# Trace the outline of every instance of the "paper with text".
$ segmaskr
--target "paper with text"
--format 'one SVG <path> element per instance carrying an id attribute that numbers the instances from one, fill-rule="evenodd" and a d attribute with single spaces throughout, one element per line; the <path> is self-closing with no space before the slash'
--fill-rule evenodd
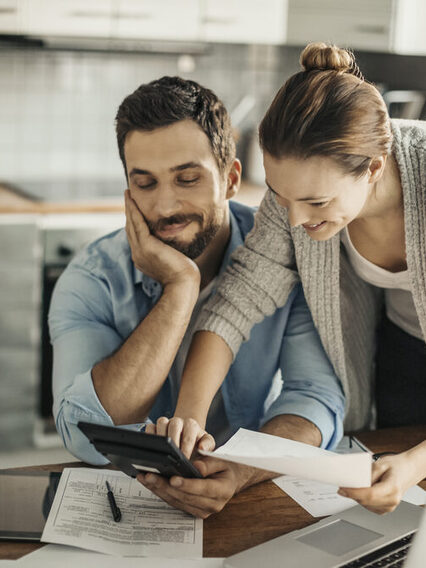
<path id="1" fill-rule="evenodd" d="M 292 476 L 282 476 L 273 480 L 275 484 L 288 494 L 294 500 L 314 517 L 321 517 L 340 513 L 349 508 L 358 504 L 352 499 L 343 497 L 337 494 L 339 486 L 304 479 Z M 338 453 L 351 453 L 358 452 L 360 448 L 367 452 L 370 451 L 355 438 L 351 438 L 344 436 L 335 451 Z M 403 496 L 403 500 L 417 505 L 426 503 L 425 497 L 426 493 L 420 486 L 414 486 L 407 491 Z"/>
<path id="2" fill-rule="evenodd" d="M 63 472 L 41 539 L 44 542 L 70 545 L 118 556 L 146 556 L 184 558 L 196 558 L 202 556 L 202 520 L 171 507 L 137 481 L 120 472 L 109 470 L 82 468 L 66 468 Z M 107 497 L 106 483 L 107 479 L 111 485 L 117 504 L 121 510 L 122 520 L 118 523 L 113 521 Z"/>
<path id="3" fill-rule="evenodd" d="M 372 459 L 371 454 L 364 452 L 342 455 L 302 443 L 263 433 L 243 429 L 239 429 L 235 435 L 224 445 L 214 452 L 199 451 L 201 454 L 274 472 L 346 487 L 369 487 L 371 483 L 371 469 Z"/>

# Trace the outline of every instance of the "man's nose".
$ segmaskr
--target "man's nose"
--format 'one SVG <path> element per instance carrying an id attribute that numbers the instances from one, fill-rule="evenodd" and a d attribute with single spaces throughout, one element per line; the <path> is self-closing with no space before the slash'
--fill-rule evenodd
<path id="1" fill-rule="evenodd" d="M 309 222 L 309 215 L 305 208 L 304 204 L 294 204 L 288 207 L 288 216 L 291 227 L 296 227 L 304 224 Z"/>
<path id="2" fill-rule="evenodd" d="M 168 217 L 178 212 L 179 212 L 181 206 L 179 198 L 176 192 L 173 187 L 168 184 L 163 184 L 157 188 L 154 196 L 154 203 L 153 208 L 156 216 L 161 217 Z"/>

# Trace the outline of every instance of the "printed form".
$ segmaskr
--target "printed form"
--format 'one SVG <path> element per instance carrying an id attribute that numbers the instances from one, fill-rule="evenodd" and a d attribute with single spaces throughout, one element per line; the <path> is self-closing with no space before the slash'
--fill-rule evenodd
<path id="1" fill-rule="evenodd" d="M 187 558 L 198 558 L 202 556 L 203 521 L 171 507 L 137 481 L 118 471 L 84 468 L 65 468 L 62 475 L 41 539 L 44 542 L 70 545 L 118 556 L 145 556 Z M 110 483 L 118 506 L 121 510 L 122 518 L 118 523 L 113 520 L 107 496 L 106 481 Z"/>

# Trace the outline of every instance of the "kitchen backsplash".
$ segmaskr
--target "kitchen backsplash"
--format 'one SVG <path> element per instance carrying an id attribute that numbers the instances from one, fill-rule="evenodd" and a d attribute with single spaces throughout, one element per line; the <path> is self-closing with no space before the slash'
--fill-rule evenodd
<path id="1" fill-rule="evenodd" d="M 0 180 L 14 183 L 43 198 L 58 200 L 117 195 L 121 193 L 124 179 L 117 151 L 114 130 L 114 117 L 118 106 L 124 97 L 142 83 L 164 75 L 181 75 L 198 81 L 216 91 L 231 111 L 246 93 L 255 97 L 256 104 L 244 126 L 249 127 L 255 125 L 264 112 L 277 89 L 287 77 L 297 69 L 300 48 L 288 47 L 233 45 L 207 45 L 204 53 L 183 58 L 178 54 L 123 53 L 4 49 L 0 53 Z M 399 88 L 426 88 L 425 58 L 370 54 L 363 54 L 360 58 L 369 79 L 391 84 L 393 89 L 400 76 Z M 405 72 L 408 62 L 411 66 L 410 73 Z M 401 74 L 395 66 L 399 61 Z"/>
<path id="2" fill-rule="evenodd" d="M 165 75 L 181 75 L 198 81 L 216 91 L 231 110 L 245 94 L 252 94 L 258 101 L 249 118 L 251 125 L 255 123 L 284 76 L 282 69 L 286 67 L 288 75 L 297 67 L 297 49 L 292 50 L 283 58 L 278 48 L 258 46 L 221 46 L 209 46 L 205 54 L 192 56 L 183 60 L 177 55 L 43 51 L 7 50 L 0 53 L 0 179 L 20 184 L 50 198 L 61 198 L 72 190 L 82 197 L 87 190 L 92 194 L 88 196 L 118 194 L 121 189 L 114 191 L 114 183 L 123 184 L 123 173 L 116 146 L 114 127 L 114 117 L 118 106 L 125 96 L 143 83 Z M 181 65 L 194 66 L 193 72 L 182 72 Z"/>

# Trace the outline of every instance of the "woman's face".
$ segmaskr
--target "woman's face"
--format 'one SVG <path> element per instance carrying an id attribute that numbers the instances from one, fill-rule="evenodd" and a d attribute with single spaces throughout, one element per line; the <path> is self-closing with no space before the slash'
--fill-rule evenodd
<path id="1" fill-rule="evenodd" d="M 290 157 L 277 159 L 264 152 L 264 164 L 266 175 L 266 183 L 276 196 L 277 202 L 288 210 L 288 216 L 291 227 L 295 227 L 301 225 L 312 239 L 320 241 L 327 240 L 339 232 L 342 228 L 361 215 L 374 186 L 373 177 L 369 171 L 359 179 L 344 173 L 331 158 L 318 156 L 305 159 Z"/>

